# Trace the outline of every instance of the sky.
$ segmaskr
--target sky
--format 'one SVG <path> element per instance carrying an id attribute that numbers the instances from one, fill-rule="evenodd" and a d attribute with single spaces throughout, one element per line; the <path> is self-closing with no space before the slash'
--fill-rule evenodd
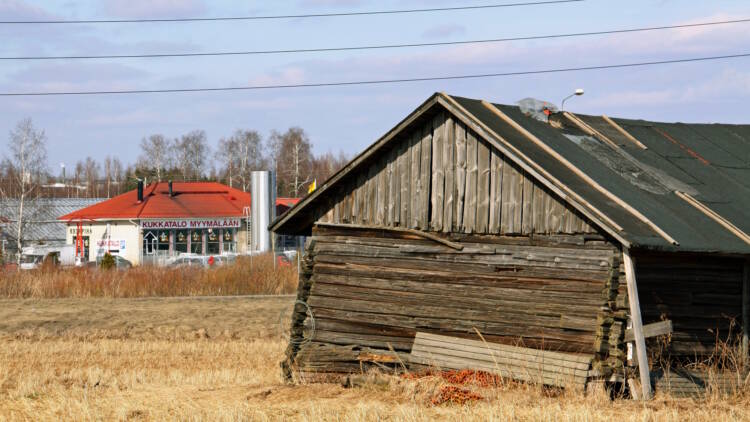
<path id="1" fill-rule="evenodd" d="M 748 123 L 747 100 L 750 96 L 750 58 L 646 67 L 480 79 L 358 86 L 199 93 L 39 97 L 0 97 L 0 144 L 5 148 L 9 133 L 19 120 L 28 117 L 47 134 L 50 171 L 55 174 L 61 162 L 70 165 L 89 156 L 101 161 L 109 154 L 129 163 L 138 159 L 140 139 L 156 132 L 172 138 L 196 129 L 206 130 L 211 146 L 237 129 L 253 129 L 267 137 L 271 131 L 300 126 L 308 133 L 316 153 L 343 151 L 352 157 L 379 138 L 436 91 L 510 104 L 528 96 L 556 103 L 579 87 L 586 93 L 567 102 L 565 108 L 575 112 L 664 121 Z M 22 92 L 194 88 L 352 81 L 522 71 L 744 53 L 750 53 L 750 22 L 730 25 L 614 35 L 470 45 L 316 53 L 190 58 L 26 61 L 0 61 L 0 92 Z M 210 22 L 47 25 L 0 25 L 0 56 L 168 53 L 284 49 L 429 42 L 569 33 L 750 18 L 750 4 L 745 0 L 651 0 L 614 1 L 590 0 L 574 3 L 461 11 L 324 18 Z M 0 20 L 171 18 L 303 14 L 507 3 L 511 0 L 292 0 L 288 1 L 154 0 L 48 1 L 0 0 Z"/>

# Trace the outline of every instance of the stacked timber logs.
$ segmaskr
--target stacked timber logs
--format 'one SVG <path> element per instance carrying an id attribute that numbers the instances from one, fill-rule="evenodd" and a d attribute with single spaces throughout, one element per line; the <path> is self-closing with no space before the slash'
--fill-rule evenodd
<path id="1" fill-rule="evenodd" d="M 605 378 L 609 377 L 614 374 L 624 375 L 624 368 L 626 360 L 626 349 L 623 341 L 628 315 L 628 310 L 623 302 L 617 299 L 621 296 L 620 286 L 621 272 L 619 255 L 614 260 L 608 279 L 602 292 L 604 304 L 598 316 L 598 324 L 594 349 L 596 356 L 594 371 L 596 375 Z"/>
<path id="2" fill-rule="evenodd" d="M 284 365 L 301 373 L 338 374 L 357 372 L 370 366 L 399 368 L 404 365 L 418 331 L 477 340 L 477 330 L 488 342 L 587 355 L 593 354 L 597 335 L 609 342 L 609 332 L 617 331 L 617 339 L 621 338 L 621 321 L 609 321 L 616 311 L 612 307 L 619 265 L 617 248 L 600 237 L 588 235 L 525 236 L 507 237 L 499 236 L 453 235 L 440 241 L 419 234 L 385 228 L 374 229 L 316 225 L 307 255 L 312 261 L 309 278 L 309 293 L 299 292 L 310 308 L 316 329 L 298 347 L 291 345 Z M 292 335 L 301 333 L 307 313 L 302 307 L 296 309 Z M 599 350 L 598 357 L 609 358 L 611 347 Z M 301 287 L 308 289 L 308 282 L 301 282 Z"/>
<path id="3" fill-rule="evenodd" d="M 286 359 L 281 362 L 282 374 L 286 380 L 291 380 L 293 369 L 290 365 L 299 350 L 301 344 L 305 341 L 304 336 L 305 321 L 308 316 L 308 311 L 306 302 L 310 292 L 313 261 L 312 255 L 314 248 L 314 241 L 308 240 L 304 248 L 305 252 L 300 263 L 300 271 L 297 292 L 297 299 L 294 306 L 290 331 L 290 340 L 285 353 Z"/>

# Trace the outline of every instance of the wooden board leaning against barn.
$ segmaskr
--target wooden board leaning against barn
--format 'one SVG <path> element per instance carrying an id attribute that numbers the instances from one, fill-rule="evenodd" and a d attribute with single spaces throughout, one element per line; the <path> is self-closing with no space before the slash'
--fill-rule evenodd
<path id="1" fill-rule="evenodd" d="M 469 369 L 480 370 L 500 375 L 506 378 L 549 385 L 564 387 L 571 386 L 584 387 L 588 378 L 594 354 L 579 354 L 548 351 L 516 346 L 496 344 L 476 339 L 475 340 L 417 332 L 409 359 L 411 364 L 448 369 Z"/>

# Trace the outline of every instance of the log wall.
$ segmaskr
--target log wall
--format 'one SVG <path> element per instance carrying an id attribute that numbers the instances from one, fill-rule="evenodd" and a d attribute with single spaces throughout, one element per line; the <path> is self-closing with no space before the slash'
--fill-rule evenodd
<path id="1" fill-rule="evenodd" d="M 377 229 L 358 229 L 330 226 L 315 226 L 304 261 L 309 263 L 300 293 L 312 310 L 312 318 L 306 316 L 302 307 L 295 318 L 298 344 L 304 338 L 301 320 L 314 327 L 299 347 L 291 351 L 286 366 L 307 373 L 338 373 L 356 371 L 367 361 L 396 362 L 399 353 L 409 354 L 417 331 L 466 338 L 477 339 L 477 329 L 488 342 L 573 353 L 596 354 L 600 360 L 606 360 L 609 347 L 607 337 L 619 274 L 619 250 L 601 237 L 588 235 L 520 237 L 453 235 L 452 241 L 462 246 L 461 250 L 414 234 Z"/>
<path id="2" fill-rule="evenodd" d="M 360 224 L 375 226 L 401 227 L 447 233 L 507 234 L 517 235 L 561 233 L 569 234 L 596 233 L 595 229 L 575 210 L 567 205 L 463 124 L 455 120 L 447 112 L 440 112 L 421 122 L 391 143 L 391 147 L 357 172 L 348 175 L 324 206 L 318 210 L 318 222 Z"/>

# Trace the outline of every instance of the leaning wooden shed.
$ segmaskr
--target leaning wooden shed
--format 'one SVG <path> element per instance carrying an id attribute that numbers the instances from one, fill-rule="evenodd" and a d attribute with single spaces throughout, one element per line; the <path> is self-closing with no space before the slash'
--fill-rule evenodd
<path id="1" fill-rule="evenodd" d="M 525 114 L 517 107 L 441 94 L 432 97 L 272 225 L 276 233 L 308 236 L 286 361 L 282 365 L 288 377 L 327 378 L 371 367 L 435 366 L 494 370 L 511 377 L 560 385 L 639 379 L 644 395 L 667 383 L 679 390 L 684 379 L 657 368 L 664 355 L 686 367 L 715 353 L 720 343 L 739 333 L 747 357 L 748 293 L 748 263 L 750 248 L 750 125 L 662 123 L 555 112 L 542 119 Z M 650 335 L 666 333 L 668 338 L 646 340 Z"/>

